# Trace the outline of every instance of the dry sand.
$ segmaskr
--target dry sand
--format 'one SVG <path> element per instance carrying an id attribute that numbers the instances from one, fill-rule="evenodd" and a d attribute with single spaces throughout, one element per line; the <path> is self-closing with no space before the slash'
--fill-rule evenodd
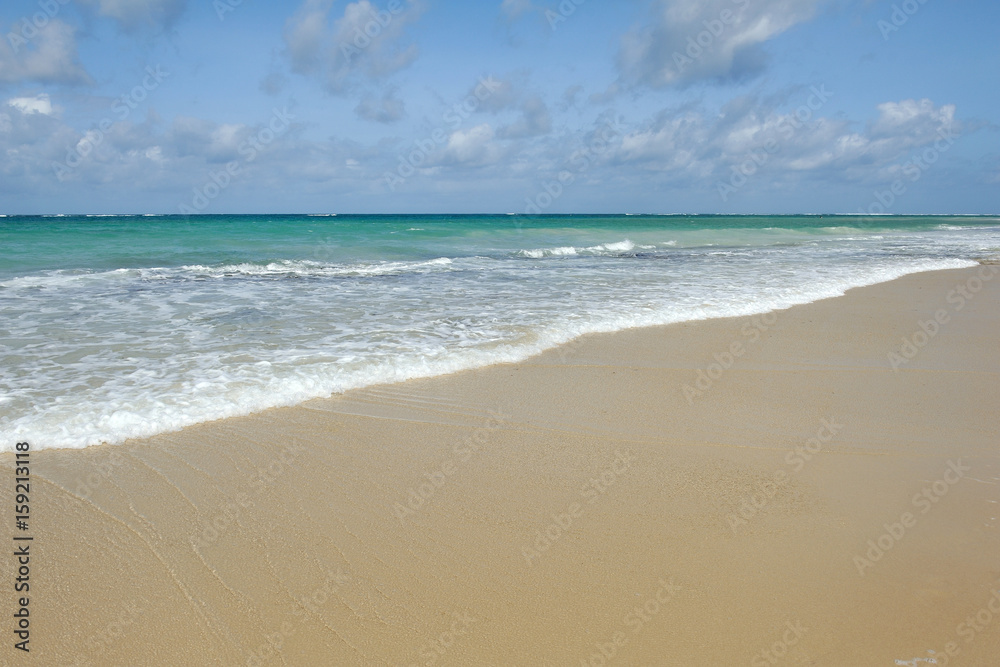
<path id="1" fill-rule="evenodd" d="M 371 389 L 111 447 L 32 453 L 31 661 L 46 665 L 894 665 L 939 652 L 937 664 L 1000 665 L 1000 560 L 1000 272 L 985 268 L 920 274 L 764 317 L 709 321 L 591 336 L 523 362 Z M 5 454 L 0 504 L 13 504 L 12 455 Z M 921 347 L 894 372 L 889 355 L 915 336 Z M 21 665 L 8 612 L 2 659 Z M 926 340 L 917 332 L 938 310 L 945 322 Z M 13 582 L 13 557 L 0 559 L 0 577 Z M 967 299 L 952 290 L 982 288 Z"/>

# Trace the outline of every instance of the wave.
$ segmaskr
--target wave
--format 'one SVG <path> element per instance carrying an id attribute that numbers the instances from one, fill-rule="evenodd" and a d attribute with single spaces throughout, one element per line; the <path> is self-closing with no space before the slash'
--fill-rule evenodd
<path id="1" fill-rule="evenodd" d="M 370 348 L 370 342 L 359 340 L 339 350 L 323 347 L 322 354 L 288 350 L 288 354 L 248 360 L 238 364 L 222 364 L 217 353 L 200 352 L 193 360 L 197 363 L 182 374 L 156 372 L 140 366 L 125 377 L 118 377 L 104 396 L 92 391 L 71 404 L 54 403 L 43 413 L 27 412 L 16 419 L 0 418 L 1 443 L 29 439 L 40 447 L 80 448 L 103 443 L 118 444 L 130 438 L 146 437 L 206 421 L 248 414 L 270 408 L 295 404 L 360 387 L 444 374 L 499 363 L 517 362 L 584 334 L 723 317 L 744 317 L 840 295 L 848 289 L 883 282 L 920 271 L 975 266 L 974 261 L 954 260 L 925 260 L 877 268 L 864 268 L 820 281 L 809 280 L 748 298 L 746 293 L 732 294 L 727 298 L 700 298 L 687 302 L 681 299 L 655 308 L 605 309 L 597 308 L 571 320 L 557 317 L 536 325 L 518 335 L 481 341 L 476 345 L 443 346 L 433 341 L 412 341 L 384 354 L 358 352 Z"/>
<path id="2" fill-rule="evenodd" d="M 516 251 L 513 256 L 535 259 L 553 257 L 582 256 L 620 256 L 624 253 L 628 253 L 635 249 L 636 245 L 631 241 L 626 239 L 622 241 L 585 247 L 563 246 L 550 248 L 530 249 L 524 249 Z M 663 245 L 676 244 L 674 240 Z"/>
<path id="3" fill-rule="evenodd" d="M 344 264 L 329 264 L 307 260 L 284 260 L 263 265 L 257 264 L 245 263 L 215 267 L 196 265 L 180 267 L 180 271 L 187 272 L 198 278 L 223 278 L 240 276 L 251 277 L 285 277 L 292 276 L 304 278 L 323 277 L 380 276 L 432 271 L 452 265 L 453 260 L 445 256 L 431 260 L 412 262 L 395 262 L 385 261 L 366 263 Z"/>
<path id="4" fill-rule="evenodd" d="M 245 263 L 216 266 L 189 265 L 173 268 L 160 267 L 148 268 L 124 268 L 101 272 L 78 270 L 54 270 L 37 275 L 16 277 L 0 282 L 0 289 L 57 288 L 103 281 L 140 280 L 144 281 L 225 279 L 242 277 L 277 278 L 362 277 L 401 275 L 411 273 L 422 273 L 445 269 L 453 263 L 453 259 L 441 257 L 432 260 L 409 262 L 395 262 L 387 261 L 346 264 L 331 264 L 308 260 L 285 260 L 263 264 Z"/>

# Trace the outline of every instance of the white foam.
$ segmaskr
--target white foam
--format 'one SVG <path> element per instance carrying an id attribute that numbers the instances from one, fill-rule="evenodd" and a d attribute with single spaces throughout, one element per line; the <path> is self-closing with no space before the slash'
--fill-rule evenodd
<path id="1" fill-rule="evenodd" d="M 181 267 L 181 270 L 201 276 L 219 278 L 238 275 L 247 276 L 281 276 L 294 275 L 302 277 L 339 276 L 364 276 L 387 275 L 445 267 L 453 263 L 450 258 L 442 257 L 419 262 L 392 262 L 384 261 L 368 263 L 342 264 L 328 264 L 307 260 L 288 260 L 261 265 L 248 263 L 215 267 L 195 265 Z"/>
<path id="2" fill-rule="evenodd" d="M 996 235 L 984 237 L 949 230 L 852 242 L 819 234 L 815 245 L 774 244 L 772 234 L 740 248 L 700 246 L 671 250 L 669 263 L 633 258 L 631 250 L 674 247 L 678 240 L 661 241 L 651 232 L 616 241 L 561 233 L 533 250 L 496 250 L 491 257 L 439 257 L 427 260 L 330 262 L 302 260 L 86 271 L 62 270 L 19 276 L 0 282 L 0 289 L 18 289 L 17 299 L 0 299 L 0 314 L 5 330 L 0 360 L 8 371 L 0 381 L 0 445 L 28 439 L 37 447 L 79 447 L 152 435 L 209 420 L 242 415 L 368 385 L 434 375 L 496 363 L 517 361 L 586 333 L 720 317 L 752 315 L 842 294 L 848 289 L 890 280 L 917 271 L 976 266 L 976 262 L 934 254 L 995 245 Z M 524 259 L 570 258 L 574 261 L 520 262 Z M 902 237 L 914 258 L 898 253 Z"/>
<path id="3" fill-rule="evenodd" d="M 264 264 L 243 263 L 218 266 L 188 265 L 174 268 L 160 267 L 132 269 L 118 269 L 102 272 L 94 272 L 78 270 L 54 270 L 37 275 L 17 277 L 0 282 L 0 288 L 55 288 L 99 281 L 117 280 L 137 278 L 147 281 L 187 279 L 219 279 L 237 277 L 316 277 L 397 275 L 402 273 L 438 270 L 453 264 L 451 258 L 441 257 L 432 260 L 413 262 L 379 262 L 344 264 L 329 264 L 307 260 L 289 260 Z"/>
<path id="4" fill-rule="evenodd" d="M 623 241 L 615 243 L 608 243 L 590 247 L 587 248 L 588 251 L 604 253 L 602 252 L 612 252 L 616 253 L 625 252 L 629 252 L 635 248 L 635 244 L 627 239 Z"/>
<path id="5" fill-rule="evenodd" d="M 516 256 L 538 259 L 548 257 L 562 257 L 584 255 L 616 255 L 633 250 L 637 246 L 631 241 L 627 239 L 622 241 L 583 247 L 566 246 L 521 250 L 517 251 Z"/>

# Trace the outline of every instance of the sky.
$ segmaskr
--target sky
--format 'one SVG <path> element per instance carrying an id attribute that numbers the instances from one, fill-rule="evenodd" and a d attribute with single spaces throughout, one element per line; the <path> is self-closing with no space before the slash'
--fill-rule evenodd
<path id="1" fill-rule="evenodd" d="M 0 214 L 109 213 L 888 213 L 997 214 L 1000 188 L 1000 3 L 992 0 L 395 0 L 269 2 L 254 0 L 3 0 L 0 17 Z"/>

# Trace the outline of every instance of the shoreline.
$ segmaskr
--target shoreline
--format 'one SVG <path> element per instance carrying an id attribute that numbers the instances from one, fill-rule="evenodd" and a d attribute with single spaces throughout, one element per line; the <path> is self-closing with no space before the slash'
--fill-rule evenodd
<path id="1" fill-rule="evenodd" d="M 743 319 L 785 311 L 792 308 L 838 298 L 853 290 L 889 283 L 911 275 L 956 270 L 952 268 L 937 268 L 928 270 L 921 270 L 879 282 L 848 288 L 841 294 L 818 298 L 813 301 L 794 304 L 770 311 L 748 315 L 727 315 L 659 324 L 642 325 L 608 331 L 594 331 L 581 334 L 565 342 L 531 352 L 518 351 L 514 360 L 497 361 L 446 371 L 387 382 L 377 382 L 347 389 L 341 392 L 299 400 L 292 403 L 280 404 L 203 421 L 199 421 L 149 435 L 131 436 L 119 441 L 110 442 L 106 441 L 82 446 L 61 446 L 44 448 L 58 450 L 84 450 L 96 447 L 126 446 L 131 442 L 141 442 L 167 434 L 180 433 L 190 428 L 203 425 L 256 416 L 274 410 L 299 407 L 312 401 L 320 401 L 344 396 L 356 391 L 363 391 L 401 384 L 412 381 L 445 377 L 456 374 L 504 365 L 528 363 L 535 357 L 555 351 L 562 359 L 580 344 L 581 339 L 591 336 L 615 335 L 625 331 L 661 328 L 710 321 Z M 1000 264 L 1000 260 L 968 259 L 982 266 Z M 21 435 L 17 439 L 38 440 Z M 10 452 L 0 451 L 0 455 Z"/>
<path id="2" fill-rule="evenodd" d="M 917 273 L 766 315 L 694 321 L 587 335 L 522 361 L 363 389 L 114 445 L 33 451 L 33 516 L 40 579 L 32 601 L 32 647 L 50 663 L 134 664 L 155 654 L 179 663 L 270 664 L 601 664 L 768 664 L 780 651 L 784 664 L 890 664 L 954 650 L 970 665 L 1000 653 L 1000 621 L 962 627 L 1000 589 L 995 554 L 1000 552 L 1000 456 L 998 452 L 1000 269 L 972 284 L 980 267 Z M 2 484 L 0 502 L 12 503 L 12 484 Z"/>

